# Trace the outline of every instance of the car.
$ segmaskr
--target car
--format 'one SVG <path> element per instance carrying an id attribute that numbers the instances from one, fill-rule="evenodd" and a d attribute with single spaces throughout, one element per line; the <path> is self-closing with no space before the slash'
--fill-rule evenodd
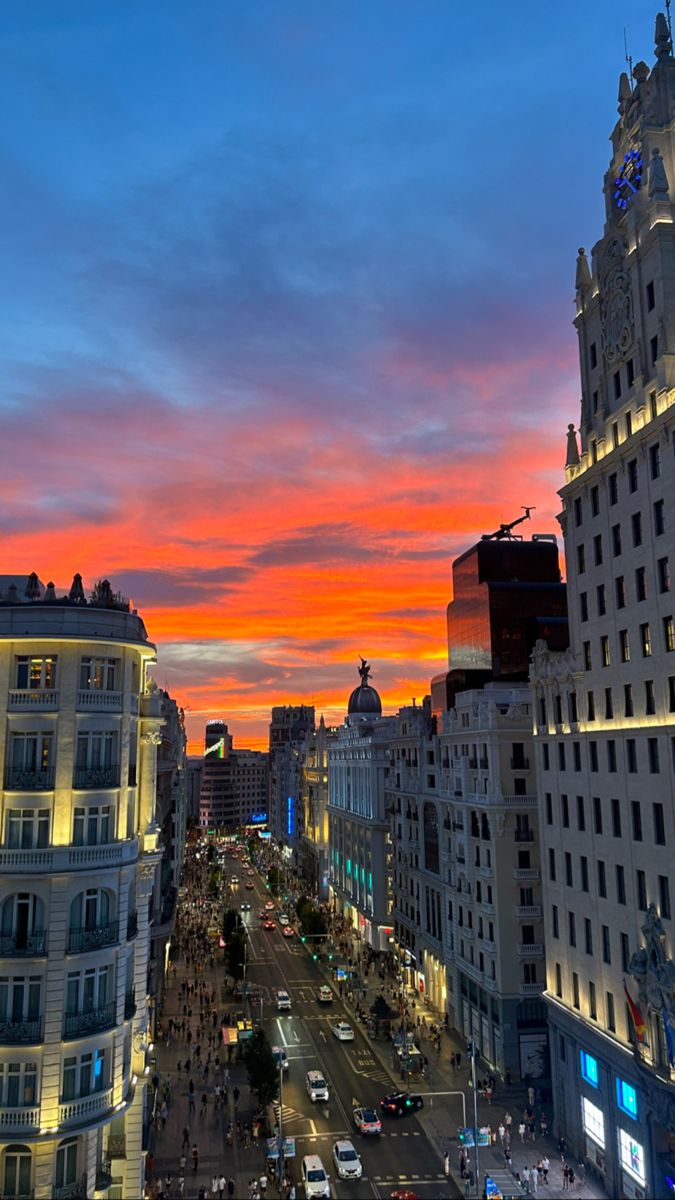
<path id="1" fill-rule="evenodd" d="M 318 990 L 317 997 L 318 1002 L 323 1003 L 332 1003 L 334 996 L 331 988 L 326 985 L 321 985 Z"/>
<path id="2" fill-rule="evenodd" d="M 259 920 L 262 921 L 268 919 L 268 913 L 265 909 L 259 911 Z"/>
<path id="3" fill-rule="evenodd" d="M 277 1011 L 291 1010 L 291 1000 L 288 992 L 282 989 L 276 990 L 276 1001 Z"/>
<path id="4" fill-rule="evenodd" d="M 288 1071 L 289 1067 L 289 1060 L 286 1051 L 283 1047 L 275 1045 L 271 1048 L 278 1067 L 281 1067 L 284 1073 Z"/>
<path id="5" fill-rule="evenodd" d="M 238 876 L 234 875 L 231 878 L 230 882 L 232 886 L 236 886 L 239 884 L 239 880 Z"/>
<path id="6" fill-rule="evenodd" d="M 424 1103 L 421 1095 L 405 1092 L 387 1094 L 380 1102 L 380 1106 L 383 1112 L 393 1115 L 400 1116 L 416 1111 L 422 1108 Z"/>
<path id="7" fill-rule="evenodd" d="M 240 906 L 240 912 L 247 912 L 251 911 L 252 905 L 248 902 L 242 902 Z"/>
<path id="8" fill-rule="evenodd" d="M 337 1024 L 331 1027 L 333 1033 L 336 1038 L 341 1041 L 354 1041 L 354 1029 L 346 1022 L 340 1020 Z"/>
<path id="9" fill-rule="evenodd" d="M 256 872 L 252 869 L 247 869 L 246 873 L 249 878 L 254 878 Z"/>
<path id="10" fill-rule="evenodd" d="M 307 1071 L 306 1078 L 306 1088 L 312 1102 L 319 1100 L 329 1101 L 329 1089 L 321 1072 L 315 1070 Z"/>
<path id="11" fill-rule="evenodd" d="M 389 1200 L 420 1200 L 418 1193 L 406 1188 L 401 1189 L 396 1189 L 390 1193 Z"/>
<path id="12" fill-rule="evenodd" d="M 283 928 L 282 933 L 284 937 L 288 939 L 293 937 L 295 932 L 293 928 L 289 925 Z"/>
<path id="13" fill-rule="evenodd" d="M 306 1200 L 330 1200 L 330 1186 L 329 1179 L 319 1155 L 314 1154 L 303 1157 L 301 1165 L 301 1178 Z"/>
<path id="14" fill-rule="evenodd" d="M 289 918 L 287 914 L 283 912 L 278 914 L 279 925 L 286 926 L 290 924 Z"/>
<path id="15" fill-rule="evenodd" d="M 351 1140 L 336 1140 L 333 1145 L 333 1158 L 339 1178 L 344 1179 L 357 1179 L 361 1178 L 363 1170 L 360 1158 Z"/>
<path id="16" fill-rule="evenodd" d="M 266 902 L 264 907 L 268 911 L 273 911 L 275 906 L 273 901 L 270 900 Z"/>
<path id="17" fill-rule="evenodd" d="M 382 1129 L 381 1121 L 374 1109 L 360 1106 L 355 1106 L 352 1111 L 352 1116 L 355 1127 L 361 1134 L 371 1136 L 380 1134 Z"/>
<path id="18" fill-rule="evenodd" d="M 264 921 L 264 930 L 276 930 L 276 922 L 269 918 Z"/>
<path id="19" fill-rule="evenodd" d="M 254 888 L 254 884 L 250 881 L 245 884 L 246 889 L 251 890 L 255 889 Z"/>

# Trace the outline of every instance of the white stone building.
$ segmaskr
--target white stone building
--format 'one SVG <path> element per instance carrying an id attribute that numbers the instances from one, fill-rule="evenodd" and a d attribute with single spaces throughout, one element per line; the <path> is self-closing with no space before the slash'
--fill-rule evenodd
<path id="1" fill-rule="evenodd" d="M 0 576 L 0 883 L 0 1192 L 3 1197 L 29 1196 L 41 1200 L 105 1195 L 114 1200 L 143 1194 L 143 1135 L 148 1035 L 146 995 L 149 946 L 148 907 L 160 854 L 155 817 L 156 756 L 162 722 L 158 690 L 149 690 L 145 671 L 156 655 L 140 617 L 103 582 L 87 602 L 77 576 L 69 597 L 58 599 L 51 583 L 45 590 L 33 574 L 27 584 Z"/>
<path id="2" fill-rule="evenodd" d="M 581 372 L 581 448 L 570 426 L 560 521 L 566 542 L 571 653 L 552 655 L 542 642 L 535 650 L 531 677 L 535 693 L 536 753 L 544 863 L 548 1008 L 552 1030 L 555 1125 L 575 1152 L 601 1173 L 612 1196 L 671 1197 L 675 1173 L 675 977 L 672 905 L 675 822 L 675 610 L 671 580 L 675 551 L 675 68 L 667 20 L 657 17 L 655 66 L 637 63 L 631 82 L 622 74 L 619 91 L 619 119 L 612 133 L 612 158 L 605 179 L 606 223 L 589 265 L 582 250 L 577 263 L 576 300 Z"/>

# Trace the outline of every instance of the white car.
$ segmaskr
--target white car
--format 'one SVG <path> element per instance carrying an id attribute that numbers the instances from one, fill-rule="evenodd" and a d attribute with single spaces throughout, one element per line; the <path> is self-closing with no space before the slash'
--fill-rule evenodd
<path id="1" fill-rule="evenodd" d="M 279 913 L 278 919 L 280 926 L 286 926 L 290 923 L 288 915 L 285 913 Z"/>
<path id="2" fill-rule="evenodd" d="M 317 1000 L 321 1003 L 332 1003 L 333 999 L 333 993 L 330 987 L 326 985 L 320 985 L 317 995 Z"/>
<path id="3" fill-rule="evenodd" d="M 306 1200 L 330 1200 L 330 1189 L 329 1178 L 319 1156 L 314 1154 L 303 1157 L 301 1167 L 301 1176 Z"/>
<path id="4" fill-rule="evenodd" d="M 333 1158 L 339 1178 L 344 1179 L 360 1179 L 362 1175 L 362 1164 L 358 1153 L 350 1140 L 339 1140 L 333 1143 Z"/>
<path id="5" fill-rule="evenodd" d="M 288 1071 L 289 1067 L 289 1063 L 286 1051 L 283 1047 L 274 1045 L 276 1046 L 272 1046 L 272 1053 L 277 1063 L 277 1066 L 281 1068 L 284 1073 Z"/>
<path id="6" fill-rule="evenodd" d="M 291 1010 L 291 1000 L 287 991 L 283 990 L 278 990 L 276 993 L 276 1001 L 277 1011 L 287 1011 Z"/>
<path id="7" fill-rule="evenodd" d="M 334 1035 L 340 1041 L 354 1041 L 354 1031 L 348 1023 L 341 1021 L 331 1027 Z"/>
<path id="8" fill-rule="evenodd" d="M 306 1086 L 308 1094 L 313 1103 L 319 1100 L 327 1102 L 329 1099 L 329 1090 L 322 1073 L 315 1070 L 306 1072 Z"/>

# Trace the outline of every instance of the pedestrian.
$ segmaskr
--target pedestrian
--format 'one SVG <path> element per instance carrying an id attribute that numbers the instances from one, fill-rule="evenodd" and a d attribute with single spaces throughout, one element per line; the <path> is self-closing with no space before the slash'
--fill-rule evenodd
<path id="1" fill-rule="evenodd" d="M 532 1190 L 535 1196 L 537 1195 L 539 1179 L 539 1173 L 537 1165 L 533 1165 L 531 1171 Z"/>
<path id="2" fill-rule="evenodd" d="M 542 1111 L 540 1119 L 540 1132 L 542 1137 L 546 1136 L 548 1127 L 548 1124 L 546 1114 Z"/>
<path id="3" fill-rule="evenodd" d="M 183 1137 L 182 1148 L 189 1149 L 190 1143 L 190 1128 L 186 1125 L 183 1130 Z"/>
<path id="4" fill-rule="evenodd" d="M 520 1136 L 521 1143 L 524 1143 L 524 1138 L 526 1129 L 525 1122 L 521 1120 L 518 1127 L 518 1132 Z"/>
<path id="5" fill-rule="evenodd" d="M 197 1173 L 199 1162 L 199 1153 L 196 1141 L 193 1145 L 191 1153 L 193 1165 L 193 1172 Z"/>
<path id="6" fill-rule="evenodd" d="M 240 1095 L 240 1091 L 238 1087 L 235 1086 L 233 1090 L 233 1097 L 234 1105 L 235 1109 L 236 1109 Z"/>
<path id="7" fill-rule="evenodd" d="M 570 1169 L 566 1163 L 565 1163 L 563 1167 L 563 1191 L 569 1190 L 569 1179 Z"/>
<path id="8" fill-rule="evenodd" d="M 503 1147 L 506 1130 L 504 1123 L 503 1122 L 498 1125 L 498 1134 L 500 1143 Z"/>
<path id="9" fill-rule="evenodd" d="M 507 1112 L 504 1117 L 504 1124 L 510 1133 L 512 1122 L 512 1117 L 510 1113 L 511 1112 Z"/>
<path id="10" fill-rule="evenodd" d="M 179 1197 L 184 1197 L 185 1193 L 185 1179 L 183 1174 L 181 1173 L 178 1179 L 178 1187 Z"/>
<path id="11" fill-rule="evenodd" d="M 172 1178 L 170 1172 L 168 1172 L 165 1181 L 165 1194 L 168 1200 L 170 1200 L 172 1187 Z"/>
<path id="12" fill-rule="evenodd" d="M 181 1174 L 184 1173 L 186 1162 L 185 1154 L 181 1152 L 179 1159 L 179 1171 Z M 188 1145 L 189 1148 L 189 1142 Z"/>
<path id="13" fill-rule="evenodd" d="M 572 1189 L 576 1178 L 575 1173 L 572 1167 L 570 1165 L 569 1170 L 569 1185 L 570 1189 Z"/>
<path id="14" fill-rule="evenodd" d="M 262 1173 L 258 1182 L 261 1197 L 265 1198 L 268 1181 L 266 1173 Z"/>
<path id="15" fill-rule="evenodd" d="M 526 1191 L 529 1195 L 530 1189 L 530 1169 L 528 1165 L 525 1165 L 522 1176 Z"/>
<path id="16" fill-rule="evenodd" d="M 227 1183 L 227 1193 L 230 1200 L 235 1194 L 236 1187 L 234 1179 L 231 1177 L 229 1177 Z"/>
<path id="17" fill-rule="evenodd" d="M 546 1155 L 544 1155 L 541 1165 L 543 1180 L 543 1184 L 548 1184 L 548 1175 L 550 1168 L 550 1161 Z"/>
<path id="18" fill-rule="evenodd" d="M 528 1103 L 531 1108 L 534 1104 L 535 1098 L 535 1093 L 534 1088 L 530 1085 L 527 1090 L 528 1099 Z"/>
<path id="19" fill-rule="evenodd" d="M 218 1178 L 218 1192 L 219 1200 L 224 1200 L 225 1191 L 227 1186 L 227 1180 L 222 1172 Z"/>
<path id="20" fill-rule="evenodd" d="M 201 1099 L 200 1116 L 204 1117 L 206 1113 L 208 1103 L 208 1099 L 207 1094 L 203 1091 Z"/>
<path id="21" fill-rule="evenodd" d="M 450 1178 L 450 1157 L 448 1152 L 446 1151 L 444 1155 L 444 1173 L 446 1178 Z"/>
<path id="22" fill-rule="evenodd" d="M 218 1176 L 214 1173 L 211 1180 L 211 1194 L 212 1200 L 215 1200 L 216 1195 L 218 1188 Z"/>

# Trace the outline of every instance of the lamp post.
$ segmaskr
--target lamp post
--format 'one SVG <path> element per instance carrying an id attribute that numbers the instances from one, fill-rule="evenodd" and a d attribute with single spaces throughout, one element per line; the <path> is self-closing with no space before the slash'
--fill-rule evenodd
<path id="1" fill-rule="evenodd" d="M 283 1193 L 284 1163 L 283 1115 L 283 1061 L 280 1055 L 279 1068 L 279 1106 L 278 1137 L 278 1182 L 280 1195 L 284 1194 Z"/>
<path id="2" fill-rule="evenodd" d="M 474 1119 L 474 1155 L 476 1195 L 479 1196 L 479 1162 L 478 1139 L 477 1087 L 476 1078 L 476 1049 L 475 1040 L 472 1036 L 471 1043 L 471 1073 L 473 1093 Z"/>

